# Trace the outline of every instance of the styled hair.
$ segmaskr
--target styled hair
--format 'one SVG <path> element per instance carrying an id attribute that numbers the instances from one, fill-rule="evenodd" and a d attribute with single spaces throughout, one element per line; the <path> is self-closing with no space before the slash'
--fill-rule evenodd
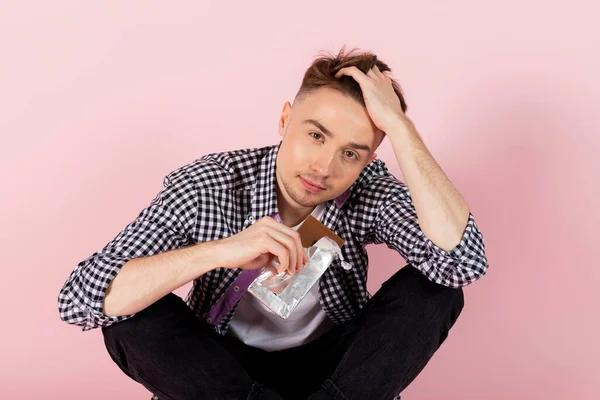
<path id="1" fill-rule="evenodd" d="M 341 69 L 345 67 L 355 66 L 365 74 L 376 65 L 381 72 L 391 71 L 391 68 L 385 63 L 377 58 L 376 54 L 366 51 L 361 51 L 355 48 L 347 51 L 343 45 L 337 55 L 329 52 L 320 52 L 306 71 L 303 77 L 301 85 L 294 99 L 294 104 L 301 102 L 306 96 L 319 88 L 325 87 L 337 90 L 343 94 L 352 98 L 365 107 L 365 103 L 359 83 L 352 76 L 343 75 L 339 78 L 335 78 L 335 74 Z M 399 99 L 403 112 L 406 112 L 407 106 L 400 85 L 391 77 L 393 88 Z"/>

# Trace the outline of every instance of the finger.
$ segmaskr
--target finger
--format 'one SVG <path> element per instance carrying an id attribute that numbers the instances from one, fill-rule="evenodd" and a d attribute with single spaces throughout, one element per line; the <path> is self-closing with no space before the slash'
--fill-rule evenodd
<path id="1" fill-rule="evenodd" d="M 294 240 L 295 244 L 294 249 L 297 253 L 297 257 L 295 263 L 291 264 L 296 269 L 300 269 L 308 260 L 302 243 L 300 234 L 297 231 L 278 222 L 272 218 L 264 222 L 269 226 L 282 233 L 289 236 Z"/>
<path id="2" fill-rule="evenodd" d="M 289 252 L 286 247 L 277 241 L 273 239 L 269 235 L 266 239 L 265 247 L 268 252 L 278 257 L 279 265 L 276 272 L 280 273 L 282 271 L 286 270 L 289 264 Z"/>
<path id="3" fill-rule="evenodd" d="M 293 230 L 294 234 L 293 236 L 294 238 L 296 247 L 298 251 L 297 264 L 296 271 L 302 268 L 305 263 L 305 251 L 303 246 L 302 243 L 300 235 L 297 231 Z"/>
<path id="4" fill-rule="evenodd" d="M 295 273 L 303 264 L 302 246 L 300 236 L 296 231 L 280 223 L 276 223 L 276 226 L 268 226 L 265 228 L 272 237 L 288 248 L 290 253 L 290 257 L 288 269 L 291 274 Z"/>
<path id="5" fill-rule="evenodd" d="M 377 65 L 373 65 L 375 66 L 370 70 L 374 72 L 374 79 L 386 80 L 390 80 L 390 77 L 380 70 Z"/>
<path id="6" fill-rule="evenodd" d="M 369 77 L 366 75 L 360 70 L 355 66 L 351 66 L 349 67 L 345 67 L 340 69 L 335 75 L 336 78 L 340 78 L 343 75 L 347 75 L 353 77 L 360 85 L 364 84 L 368 81 Z"/>
<path id="7" fill-rule="evenodd" d="M 308 256 L 306 254 L 306 249 L 303 249 L 303 251 L 302 262 L 300 266 L 296 272 L 298 272 L 303 269 L 308 262 Z"/>
<path id="8" fill-rule="evenodd" d="M 268 265 L 271 261 L 271 259 L 275 257 L 274 256 L 273 254 L 267 252 L 262 254 L 248 264 L 247 264 L 245 269 L 255 270 L 255 269 L 264 267 Z"/>
<path id="9" fill-rule="evenodd" d="M 294 273 L 301 268 L 304 264 L 305 252 L 302 243 L 300 234 L 295 230 L 286 226 L 281 226 L 283 229 L 283 233 L 287 235 L 292 239 L 293 243 L 293 249 L 290 250 L 296 250 L 296 255 L 295 262 L 292 262 L 290 265 L 292 273 Z"/>
<path id="10" fill-rule="evenodd" d="M 293 272 L 296 268 L 298 260 L 297 261 L 298 254 L 294 240 L 294 239 L 282 232 L 275 230 L 269 230 L 268 233 L 272 239 L 277 241 L 287 249 L 288 253 L 288 260 L 286 268 L 282 268 L 282 270 L 288 269 Z M 280 257 L 280 262 L 282 261 Z"/>
<path id="11" fill-rule="evenodd" d="M 375 69 L 377 67 L 375 66 L 368 70 L 368 71 L 366 75 L 374 79 L 378 79 L 380 77 Z"/>
<path id="12" fill-rule="evenodd" d="M 268 256 L 266 262 L 263 264 L 266 266 L 270 264 L 272 260 L 276 257 L 275 255 L 269 252 L 268 253 L 264 253 Z"/>

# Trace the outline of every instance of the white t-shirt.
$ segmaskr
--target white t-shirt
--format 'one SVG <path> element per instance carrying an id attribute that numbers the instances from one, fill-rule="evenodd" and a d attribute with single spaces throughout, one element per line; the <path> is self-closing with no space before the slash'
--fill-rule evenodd
<path id="1" fill-rule="evenodd" d="M 294 347 L 312 341 L 331 329 L 335 325 L 325 313 L 319 302 L 319 281 L 317 281 L 291 314 L 285 320 L 273 312 L 247 291 L 241 298 L 226 334 L 236 337 L 247 345 L 269 351 L 279 350 Z M 311 214 L 321 221 L 327 203 L 320 203 Z M 301 223 L 292 228 L 296 230 L 303 224 Z"/>

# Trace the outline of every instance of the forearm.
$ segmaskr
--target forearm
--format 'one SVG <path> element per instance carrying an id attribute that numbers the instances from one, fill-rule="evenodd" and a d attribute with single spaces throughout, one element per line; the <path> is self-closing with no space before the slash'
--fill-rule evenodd
<path id="1" fill-rule="evenodd" d="M 401 120 L 396 124 L 394 129 L 387 132 L 400 168 L 410 192 L 416 211 L 420 228 L 429 239 L 439 247 L 445 250 L 451 250 L 460 242 L 469 217 L 470 209 L 460 194 L 455 188 L 426 147 L 416 129 L 410 120 L 405 121 Z"/>
<path id="2" fill-rule="evenodd" d="M 103 313 L 108 316 L 116 316 L 132 314 L 142 310 L 172 291 L 192 281 L 198 277 L 211 270 L 219 267 L 217 257 L 217 242 L 211 241 L 164 252 L 152 256 L 135 258 L 125 263 L 109 286 L 105 295 L 103 306 Z"/>

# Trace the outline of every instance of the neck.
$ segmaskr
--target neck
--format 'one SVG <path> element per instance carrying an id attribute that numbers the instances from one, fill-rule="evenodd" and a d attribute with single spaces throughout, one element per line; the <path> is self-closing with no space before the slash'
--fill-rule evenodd
<path id="1" fill-rule="evenodd" d="M 288 203 L 284 200 L 282 201 L 278 195 L 278 207 L 279 215 L 281 219 L 283 224 L 289 227 L 292 227 L 297 225 L 303 221 L 314 211 L 315 207 L 305 208 L 307 207 L 298 208 L 294 208 Z"/>
<path id="2" fill-rule="evenodd" d="M 296 204 L 291 198 L 287 198 L 278 184 L 276 189 L 277 193 L 277 206 L 279 214 L 283 224 L 289 227 L 292 227 L 297 225 L 306 219 L 314 210 L 316 206 L 306 207 Z"/>

